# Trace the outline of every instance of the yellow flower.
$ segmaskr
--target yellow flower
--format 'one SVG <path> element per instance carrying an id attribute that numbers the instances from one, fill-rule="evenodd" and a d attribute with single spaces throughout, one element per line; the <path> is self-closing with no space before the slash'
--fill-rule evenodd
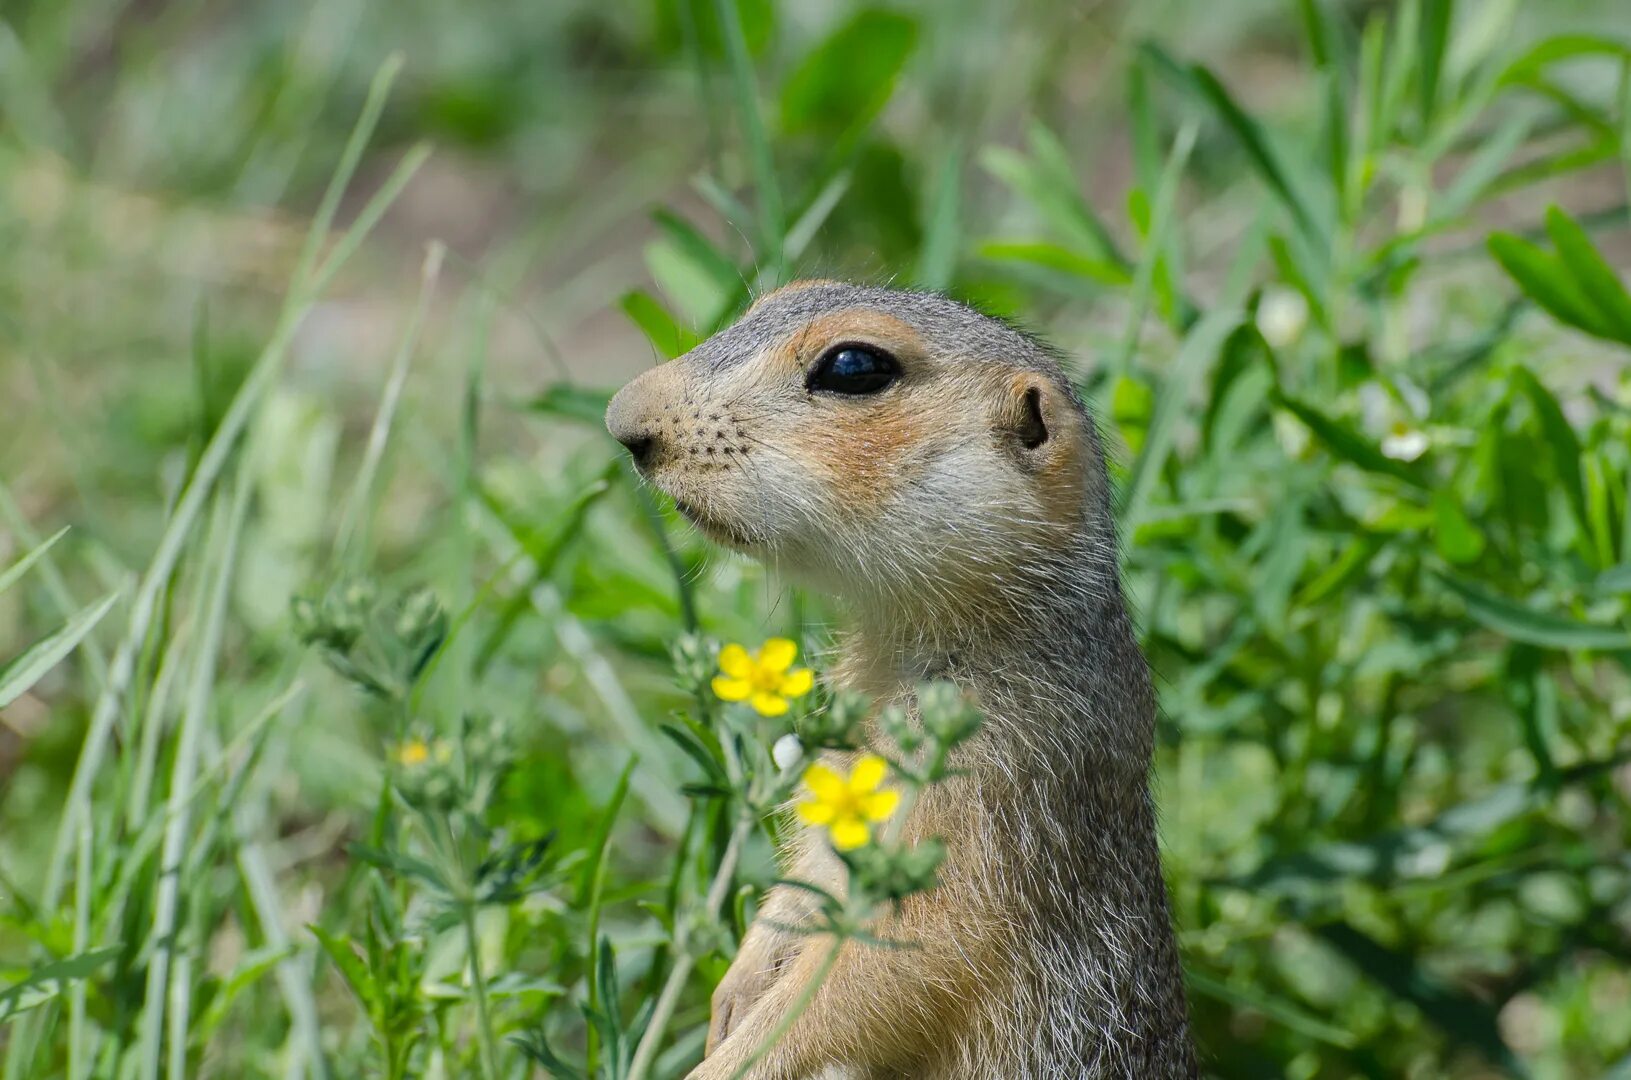
<path id="1" fill-rule="evenodd" d="M 728 702 L 748 701 L 759 714 L 767 717 L 782 715 L 788 711 L 789 699 L 799 697 L 809 692 L 813 685 L 813 674 L 808 668 L 791 668 L 797 649 L 796 643 L 784 638 L 771 638 L 752 654 L 739 644 L 727 644 L 719 653 L 719 664 L 722 674 L 712 679 L 712 688 L 718 697 Z"/>
<path id="2" fill-rule="evenodd" d="M 431 755 L 429 745 L 422 739 L 413 738 L 399 745 L 395 751 L 396 760 L 401 765 L 407 767 L 413 767 L 421 765 L 428 761 Z"/>
<path id="3" fill-rule="evenodd" d="M 415 768 L 426 764 L 434 758 L 437 763 L 445 764 L 451 759 L 452 749 L 445 741 L 440 739 L 430 742 L 418 737 L 413 737 L 397 745 L 393 750 L 393 757 L 399 765 L 408 768 Z"/>
<path id="4" fill-rule="evenodd" d="M 804 774 L 803 783 L 810 795 L 796 806 L 799 817 L 807 826 L 827 827 L 834 847 L 841 851 L 854 850 L 870 841 L 871 824 L 885 821 L 895 812 L 901 799 L 898 791 L 880 788 L 888 773 L 887 761 L 876 755 L 867 753 L 858 760 L 847 778 L 821 764 L 811 765 Z"/>

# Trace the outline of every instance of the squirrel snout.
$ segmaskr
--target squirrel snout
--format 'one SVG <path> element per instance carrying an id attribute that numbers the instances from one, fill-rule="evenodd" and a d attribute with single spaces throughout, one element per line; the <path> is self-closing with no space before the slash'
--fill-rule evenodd
<path id="1" fill-rule="evenodd" d="M 631 400 L 634 384 L 630 384 L 612 398 L 606 416 L 606 426 L 615 439 L 628 450 L 637 466 L 644 467 L 650 462 L 657 444 L 658 427 L 638 402 Z"/>

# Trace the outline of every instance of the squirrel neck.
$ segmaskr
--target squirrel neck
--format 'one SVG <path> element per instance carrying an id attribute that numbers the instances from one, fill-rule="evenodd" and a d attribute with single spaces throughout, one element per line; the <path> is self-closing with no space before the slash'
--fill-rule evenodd
<path id="1" fill-rule="evenodd" d="M 1147 665 L 1135 637 L 1118 578 L 1112 545 L 1080 537 L 1074 545 L 1015 565 L 971 599 L 924 593 L 901 597 L 883 593 L 850 601 L 853 632 L 844 645 L 840 679 L 880 700 L 899 700 L 923 680 L 948 679 L 969 691 L 986 716 L 985 737 L 1009 754 L 1009 763 L 1029 775 L 1046 777 L 1083 771 L 1146 791 L 1153 747 L 1155 706 Z"/>
<path id="2" fill-rule="evenodd" d="M 1193 1065 L 1185 995 L 1159 856 L 1155 812 L 1149 788 L 1156 708 L 1146 661 L 1138 647 L 1114 569 L 1091 561 L 1102 546 L 1084 547 L 1049 564 L 1037 562 L 1002 583 L 1002 602 L 956 611 L 887 611 L 861 604 L 839 676 L 879 700 L 910 700 L 917 681 L 946 678 L 966 689 L 985 717 L 981 730 L 955 760 L 964 775 L 940 794 L 959 805 L 933 814 L 935 820 L 980 820 L 993 835 L 983 841 L 1003 867 L 993 877 L 1029 955 L 1049 958 L 1047 970 L 1039 970 L 1038 1060 L 1096 1062 L 1087 1075 L 1192 1075 Z"/>

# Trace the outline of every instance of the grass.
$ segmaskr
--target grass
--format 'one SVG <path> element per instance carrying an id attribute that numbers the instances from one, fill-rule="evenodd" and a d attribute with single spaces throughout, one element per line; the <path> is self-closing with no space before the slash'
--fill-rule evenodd
<path id="1" fill-rule="evenodd" d="M 794 780 L 769 755 L 790 724 L 808 745 L 842 738 L 854 704 L 814 697 L 781 726 L 719 705 L 705 690 L 717 643 L 789 635 L 818 659 L 831 631 L 820 598 L 787 594 L 753 566 L 715 556 L 632 476 L 598 426 L 607 393 L 642 364 L 681 353 L 778 280 L 820 272 L 936 287 L 1038 328 L 1069 355 L 1115 452 L 1129 585 L 1164 703 L 1157 771 L 1166 854 L 1199 1042 L 1216 1076 L 1601 1076 L 1631 1069 L 1625 860 L 1631 637 L 1631 303 L 1622 274 L 1631 220 L 1631 48 L 1610 4 L 1287 3 L 1037 6 L 999 28 L 1014 57 L 997 60 L 978 5 L 840 6 L 818 20 L 747 0 L 669 0 L 638 11 L 504 3 L 486 19 L 435 7 L 412 25 L 368 2 L 219 15 L 172 3 L 141 19 L 82 3 L 24 3 L 1 18 L 0 214 L 0 395 L 15 406 L 0 471 L 0 1046 L 4 1076 L 682 1076 L 702 1051 L 709 990 L 728 964 L 784 824 L 764 815 Z M 860 907 L 828 910 L 836 934 L 864 934 L 866 904 L 928 871 L 882 838 L 883 862 L 856 864 Z"/>

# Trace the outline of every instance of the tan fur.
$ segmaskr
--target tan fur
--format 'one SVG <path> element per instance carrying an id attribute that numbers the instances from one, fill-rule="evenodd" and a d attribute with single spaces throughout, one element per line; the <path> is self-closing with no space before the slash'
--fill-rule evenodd
<path id="1" fill-rule="evenodd" d="M 911 710 L 917 680 L 943 676 L 962 684 L 989 718 L 979 737 L 958 752 L 959 775 L 922 793 L 902 825 L 908 842 L 938 836 L 948 845 L 939 885 L 881 920 L 872 932 L 903 947 L 847 943 L 808 1007 L 747 1075 L 755 1080 L 795 1080 L 838 1068 L 850 1076 L 955 1080 L 1194 1076 L 1183 996 L 1159 866 L 1147 783 L 1154 703 L 1120 596 L 1104 467 L 1091 421 L 1055 362 L 1031 340 L 942 298 L 813 281 L 764 296 L 737 325 L 623 388 L 608 410 L 608 427 L 644 454 L 641 470 L 711 537 L 839 597 L 854 619 L 833 679 Z M 691 1080 L 732 1077 L 781 1022 L 819 969 L 831 941 L 794 930 L 811 916 L 809 893 L 780 886 L 769 893 L 714 1001 L 706 1058 Z M 898 359 L 902 376 L 879 394 L 848 396 L 806 390 L 806 372 L 838 344 L 876 346 Z M 840 892 L 846 875 L 819 832 L 799 831 L 783 854 L 787 876 Z"/>

